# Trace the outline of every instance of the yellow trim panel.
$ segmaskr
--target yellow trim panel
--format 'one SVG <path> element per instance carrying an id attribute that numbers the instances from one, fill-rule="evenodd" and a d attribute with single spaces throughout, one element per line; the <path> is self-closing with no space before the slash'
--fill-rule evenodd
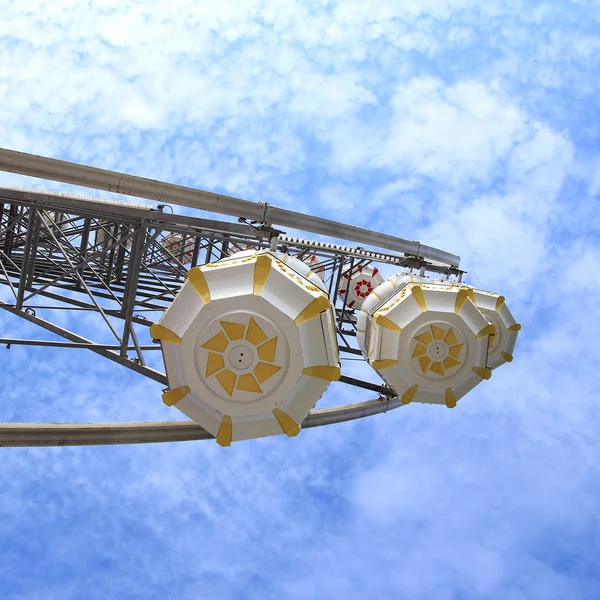
<path id="1" fill-rule="evenodd" d="M 419 388 L 418 384 L 413 386 L 404 392 L 400 399 L 403 404 L 409 404 L 413 399 L 415 395 Z"/>
<path id="2" fill-rule="evenodd" d="M 190 392 L 190 388 L 187 386 L 182 386 L 168 391 L 162 394 L 162 399 L 165 405 L 169 406 L 173 406 L 182 399 Z"/>
<path id="3" fill-rule="evenodd" d="M 253 290 L 253 295 L 257 296 L 261 294 L 269 274 L 271 267 L 271 257 L 268 255 L 261 255 L 257 257 L 254 269 Z"/>
<path id="4" fill-rule="evenodd" d="M 182 344 L 182 338 L 172 331 L 163 326 L 158 323 L 154 323 L 150 328 L 150 335 L 152 339 L 156 339 L 162 342 L 166 342 L 176 344 Z"/>
<path id="5" fill-rule="evenodd" d="M 445 403 L 448 408 L 453 408 L 456 406 L 457 402 L 454 394 L 452 389 L 450 388 L 446 388 L 445 393 Z"/>
<path id="6" fill-rule="evenodd" d="M 376 324 L 377 324 L 384 328 L 397 333 L 401 333 L 402 329 L 395 323 L 385 316 L 380 314 L 377 314 L 374 319 Z"/>
<path id="7" fill-rule="evenodd" d="M 211 299 L 209 287 L 203 272 L 200 267 L 195 267 L 190 269 L 188 273 L 188 279 L 194 288 L 200 296 L 205 304 L 211 303 Z"/>
<path id="8" fill-rule="evenodd" d="M 370 363 L 373 368 L 378 371 L 398 364 L 399 362 L 398 360 L 388 359 L 383 359 L 381 360 L 376 360 Z"/>
<path id="9" fill-rule="evenodd" d="M 331 305 L 327 295 L 322 295 L 313 299 L 300 313 L 294 320 L 295 325 L 299 326 L 313 319 L 323 312 L 330 308 Z"/>
<path id="10" fill-rule="evenodd" d="M 297 435 L 300 431 L 300 426 L 284 411 L 278 408 L 274 408 L 272 412 L 277 420 L 283 432 L 289 437 L 293 437 Z"/>
<path id="11" fill-rule="evenodd" d="M 415 285 L 411 288 L 411 292 L 421 310 L 425 313 L 427 310 L 426 302 L 423 291 L 421 287 L 417 285 Z"/>
<path id="12" fill-rule="evenodd" d="M 492 372 L 489 368 L 477 367 L 473 367 L 472 370 L 474 373 L 483 379 L 488 380 L 491 378 Z"/>
<path id="13" fill-rule="evenodd" d="M 232 341 L 242 339 L 246 330 L 246 325 L 238 323 L 225 321 L 219 321 L 220 324 L 230 340 Z"/>
<path id="14" fill-rule="evenodd" d="M 459 290 L 456 297 L 455 308 L 455 314 L 459 316 L 468 298 L 467 290 L 463 288 Z"/>
<path id="15" fill-rule="evenodd" d="M 251 317 L 248 326 L 247 333 L 246 331 L 245 339 L 255 346 L 257 346 L 266 340 L 267 336 L 264 332 L 260 327 L 253 317 Z"/>
<path id="16" fill-rule="evenodd" d="M 218 430 L 216 438 L 217 443 L 221 446 L 226 447 L 231 445 L 232 439 L 232 418 L 228 415 L 224 415 Z"/>
<path id="17" fill-rule="evenodd" d="M 303 375 L 321 379 L 328 381 L 338 381 L 341 375 L 341 371 L 339 366 L 315 366 L 311 367 L 303 368 L 302 373 Z"/>

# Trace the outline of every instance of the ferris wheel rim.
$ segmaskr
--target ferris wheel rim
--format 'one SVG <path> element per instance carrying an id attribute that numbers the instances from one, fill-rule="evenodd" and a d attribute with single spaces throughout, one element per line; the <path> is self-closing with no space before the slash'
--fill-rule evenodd
<path id="1" fill-rule="evenodd" d="M 377 247 L 413 254 L 431 260 L 439 261 L 451 267 L 459 268 L 460 257 L 449 252 L 410 240 L 282 208 L 263 202 L 255 202 L 234 197 L 130 174 L 22 152 L 0 147 L 0 170 L 38 178 L 56 181 L 119 194 L 185 206 L 217 213 L 300 230 L 359 243 L 371 244 Z"/>
<path id="2" fill-rule="evenodd" d="M 126 445 L 137 444 L 211 440 L 215 438 L 199 425 L 191 421 L 131 422 L 105 423 L 101 422 L 85 423 L 0 423 L 0 447 L 41 447 L 64 446 Z M 302 424 L 302 429 L 318 427 L 361 419 L 390 411 L 406 405 L 397 397 L 378 398 L 345 405 L 311 410 Z"/>

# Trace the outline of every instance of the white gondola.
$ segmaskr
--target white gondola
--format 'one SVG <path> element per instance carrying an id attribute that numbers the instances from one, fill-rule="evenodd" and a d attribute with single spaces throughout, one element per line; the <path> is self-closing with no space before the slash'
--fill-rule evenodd
<path id="1" fill-rule="evenodd" d="M 346 306 L 351 309 L 360 309 L 366 299 L 372 291 L 384 282 L 384 278 L 375 266 L 370 265 L 353 269 L 351 274 L 349 268 L 345 269 L 342 274 L 338 291 L 339 298 L 346 299 Z"/>
<path id="2" fill-rule="evenodd" d="M 339 379 L 340 371 L 333 307 L 322 282 L 305 263 L 280 253 L 249 250 L 214 263 L 190 269 L 188 280 L 158 323 L 151 327 L 151 336 L 160 340 L 170 389 L 163 396 L 164 402 L 177 408 L 215 436 L 219 444 L 228 445 L 233 441 L 279 434 L 296 435 L 304 418 L 333 381 Z"/>
<path id="3" fill-rule="evenodd" d="M 503 296 L 474 288 L 462 283 L 456 285 L 466 290 L 471 300 L 494 328 L 493 332 L 489 339 L 487 366 L 493 370 L 508 362 L 512 362 L 514 349 L 521 325 L 517 323 L 507 305 Z"/>
<path id="4" fill-rule="evenodd" d="M 359 346 L 371 366 L 383 377 L 406 405 L 411 401 L 446 405 L 452 409 L 458 400 L 482 381 L 491 377 L 491 371 L 486 364 L 489 338 L 493 333 L 493 327 L 477 308 L 470 298 L 471 294 L 466 289 L 446 284 L 434 284 L 420 277 L 399 273 L 377 288 L 365 301 L 357 320 Z"/>

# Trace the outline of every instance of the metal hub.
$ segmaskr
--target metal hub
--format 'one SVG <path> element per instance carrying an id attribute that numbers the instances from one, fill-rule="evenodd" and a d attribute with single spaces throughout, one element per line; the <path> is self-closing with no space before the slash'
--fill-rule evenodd
<path id="1" fill-rule="evenodd" d="M 433 342 L 428 345 L 427 349 L 427 353 L 430 358 L 434 361 L 443 361 L 448 355 L 448 347 L 446 343 L 438 340 Z"/>
<path id="2" fill-rule="evenodd" d="M 256 360 L 254 353 L 248 344 L 233 344 L 232 347 L 227 354 L 228 358 L 228 366 L 239 371 L 244 371 L 253 367 Z"/>

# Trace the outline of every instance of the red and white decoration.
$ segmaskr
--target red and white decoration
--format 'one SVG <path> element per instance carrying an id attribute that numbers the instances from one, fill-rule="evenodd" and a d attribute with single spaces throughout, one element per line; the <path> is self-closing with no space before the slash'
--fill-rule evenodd
<path id="1" fill-rule="evenodd" d="M 162 239 L 161 244 L 164 248 L 178 260 L 179 260 L 184 264 L 192 263 L 194 247 L 194 239 L 189 236 L 185 242 L 185 247 L 183 257 L 182 253 L 184 242 L 184 235 L 171 232 Z"/>
<path id="2" fill-rule="evenodd" d="M 349 268 L 343 272 L 338 293 L 339 297 L 343 299 L 347 295 L 346 301 L 347 308 L 360 309 L 364 301 L 371 292 L 378 286 L 385 281 L 378 269 L 370 265 L 355 270 L 350 278 L 350 282 L 348 286 Z"/>
<path id="3" fill-rule="evenodd" d="M 234 242 L 230 242 L 226 251 L 226 256 L 231 256 L 236 253 L 248 250 L 253 250 L 254 246 L 250 244 L 240 243 Z"/>
<path id="4" fill-rule="evenodd" d="M 325 275 L 325 271 L 322 262 L 316 255 L 312 254 L 305 257 L 303 260 L 320 279 L 324 282 Z"/>

